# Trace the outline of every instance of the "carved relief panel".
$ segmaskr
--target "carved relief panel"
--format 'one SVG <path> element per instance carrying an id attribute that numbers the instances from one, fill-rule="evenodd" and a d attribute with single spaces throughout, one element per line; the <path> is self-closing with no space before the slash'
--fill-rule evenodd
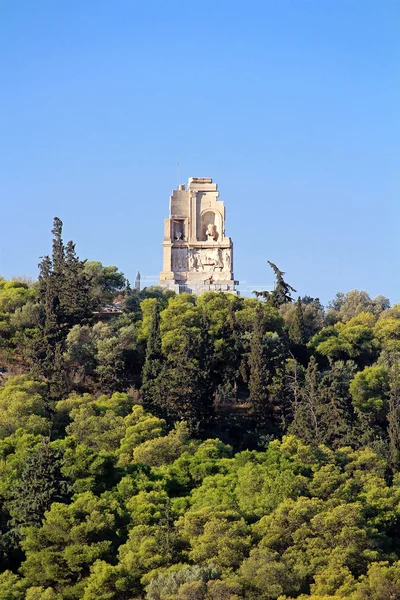
<path id="1" fill-rule="evenodd" d="M 212 248 L 201 248 L 203 249 L 189 251 L 188 261 L 189 271 L 196 272 L 230 272 L 231 268 L 231 258 L 230 249 Z"/>
<path id="2" fill-rule="evenodd" d="M 188 270 L 188 252 L 186 248 L 172 248 L 172 271 L 177 272 L 183 272 Z"/>

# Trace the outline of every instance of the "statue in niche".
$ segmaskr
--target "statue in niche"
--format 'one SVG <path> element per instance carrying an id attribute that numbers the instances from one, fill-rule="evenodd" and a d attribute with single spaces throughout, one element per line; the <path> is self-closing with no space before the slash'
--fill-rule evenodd
<path id="1" fill-rule="evenodd" d="M 183 233 L 183 223 L 180 221 L 175 221 L 174 224 L 174 240 L 177 241 L 183 241 L 184 238 Z"/>
<path id="2" fill-rule="evenodd" d="M 218 234 L 217 229 L 215 224 L 209 223 L 207 226 L 206 231 L 206 235 L 207 241 L 216 241 L 218 238 Z"/>

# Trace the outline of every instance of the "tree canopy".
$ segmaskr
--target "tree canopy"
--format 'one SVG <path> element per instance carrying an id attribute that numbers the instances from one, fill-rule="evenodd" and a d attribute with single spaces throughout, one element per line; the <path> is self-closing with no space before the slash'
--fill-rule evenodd
<path id="1" fill-rule="evenodd" d="M 54 219 L 52 253 L 41 260 L 38 281 L 0 279 L 0 599 L 9 600 L 392 600 L 400 597 L 400 309 L 381 296 L 371 299 L 365 291 L 339 292 L 326 310 L 317 297 L 291 297 L 296 290 L 284 280 L 284 273 L 271 262 L 276 278 L 275 289 L 251 298 L 212 292 L 197 297 L 187 294 L 176 295 L 157 287 L 133 290 L 116 267 L 79 259 L 73 242 L 63 243 L 61 220 Z M 120 308 L 110 315 L 102 308 L 113 301 Z"/>

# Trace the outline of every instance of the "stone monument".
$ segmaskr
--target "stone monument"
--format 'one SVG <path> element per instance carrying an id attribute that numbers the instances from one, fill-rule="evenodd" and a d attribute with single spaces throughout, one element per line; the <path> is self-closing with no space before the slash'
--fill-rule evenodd
<path id="1" fill-rule="evenodd" d="M 163 270 L 160 274 L 160 286 L 179 292 L 187 292 L 197 294 L 207 291 L 221 291 L 237 294 L 235 286 L 239 283 L 234 281 L 233 268 L 233 245 L 231 239 L 225 236 L 225 210 L 224 203 L 218 199 L 219 195 L 217 185 L 209 178 L 190 178 L 186 189 L 185 184 L 179 185 L 170 198 L 170 216 L 164 221 Z"/>

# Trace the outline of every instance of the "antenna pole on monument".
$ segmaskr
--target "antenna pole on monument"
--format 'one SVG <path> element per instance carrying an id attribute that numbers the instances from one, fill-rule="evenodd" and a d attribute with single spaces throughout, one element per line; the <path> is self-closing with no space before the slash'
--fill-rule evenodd
<path id="1" fill-rule="evenodd" d="M 179 170 L 180 166 L 179 159 L 179 155 L 177 158 L 177 190 L 179 187 Z"/>

